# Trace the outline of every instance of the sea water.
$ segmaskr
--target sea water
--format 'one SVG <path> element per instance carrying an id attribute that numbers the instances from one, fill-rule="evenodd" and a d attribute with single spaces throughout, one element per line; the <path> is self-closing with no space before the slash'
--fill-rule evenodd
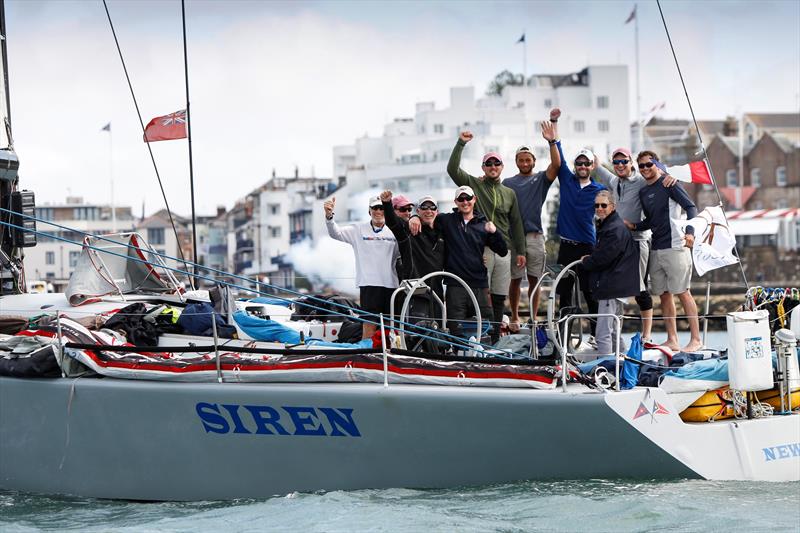
<path id="1" fill-rule="evenodd" d="M 733 532 L 769 532 L 800 531 L 800 483 L 734 482 L 687 480 L 638 482 L 609 480 L 525 482 L 478 487 L 430 490 L 396 489 L 295 493 L 264 500 L 241 500 L 228 502 L 148 503 L 45 496 L 0 490 L 0 533 L 44 531 L 131 532 L 251 532 L 264 531 L 337 532 L 363 531 L 414 532 L 578 532 L 582 531 L 613 532 L 685 532 L 708 531 Z M 515 453 L 522 462 L 527 453 L 536 454 L 536 443 L 508 443 L 507 449 L 487 450 L 487 453 Z M 724 348 L 727 340 L 724 332 L 712 332 L 707 339 L 708 346 Z M 598 462 L 611 453 L 625 454 L 625 449 L 598 452 Z"/>
<path id="2" fill-rule="evenodd" d="M 387 489 L 293 494 L 261 501 L 243 500 L 229 502 L 147 503 L 47 497 L 0 491 L 0 531 L 7 533 L 38 531 L 213 532 L 296 531 L 303 532 L 397 531 L 402 532 L 577 532 L 581 531 L 616 532 L 685 532 L 708 531 L 733 532 L 779 532 L 800 530 L 800 483 L 719 482 L 690 480 L 663 482 L 588 481 L 524 482 L 483 487 L 440 490 Z M 515 445 L 515 452 L 524 460 L 523 448 Z"/>

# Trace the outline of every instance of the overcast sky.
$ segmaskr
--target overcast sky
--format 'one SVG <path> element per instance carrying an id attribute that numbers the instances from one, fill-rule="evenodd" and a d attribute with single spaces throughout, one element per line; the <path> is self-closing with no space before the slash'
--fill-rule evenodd
<path id="1" fill-rule="evenodd" d="M 450 86 L 474 85 L 479 95 L 501 69 L 523 71 L 521 45 L 514 44 L 524 30 L 528 38 L 528 73 L 566 73 L 593 64 L 628 64 L 631 68 L 631 117 L 634 110 L 634 24 L 624 25 L 634 1 L 437 2 L 290 2 L 189 0 L 186 5 L 197 214 L 211 214 L 219 203 L 228 206 L 267 179 L 273 167 L 285 176 L 298 164 L 303 175 L 330 176 L 333 145 L 352 143 L 357 136 L 381 134 L 383 124 L 398 116 L 412 116 L 416 101 L 435 101 L 439 107 L 447 105 Z M 11 105 L 16 148 L 21 162 L 21 187 L 36 191 L 38 204 L 63 201 L 67 193 L 105 204 L 110 200 L 108 134 L 99 131 L 109 121 L 113 132 L 113 170 L 117 203 L 152 212 L 164 206 L 101 1 L 65 1 L 6 0 Z M 747 2 L 665 0 L 662 4 L 698 119 L 712 119 L 739 112 L 792 112 L 800 105 L 800 1 Z M 185 107 L 180 8 L 178 0 L 109 1 L 109 7 L 145 121 Z M 690 117 L 655 2 L 639 2 L 642 108 L 666 100 L 665 117 Z M 179 214 L 189 215 L 187 141 L 169 141 L 152 144 L 171 207 Z"/>

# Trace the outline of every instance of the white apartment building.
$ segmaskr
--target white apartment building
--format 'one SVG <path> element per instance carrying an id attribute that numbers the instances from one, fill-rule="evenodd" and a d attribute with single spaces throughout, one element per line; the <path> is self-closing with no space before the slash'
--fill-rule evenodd
<path id="1" fill-rule="evenodd" d="M 481 156 L 488 151 L 500 152 L 506 162 L 503 178 L 515 175 L 514 152 L 521 145 L 532 145 L 537 158 L 536 170 L 543 170 L 549 164 L 548 147 L 539 130 L 538 123 L 548 118 L 551 107 L 560 107 L 563 114 L 558 126 L 566 158 L 572 158 L 580 148 L 589 147 L 606 160 L 612 148 L 630 145 L 628 79 L 627 65 L 589 66 L 579 72 L 560 75 L 533 75 L 526 86 L 507 86 L 500 96 L 476 97 L 474 87 L 451 87 L 449 107 L 437 110 L 433 102 L 418 102 L 413 118 L 398 118 L 385 126 L 382 137 L 361 137 L 351 145 L 333 147 L 333 174 L 346 184 L 345 190 L 337 193 L 337 213 L 340 220 L 365 219 L 368 195 L 387 189 L 407 195 L 413 201 L 429 193 L 439 200 L 441 209 L 451 208 L 453 185 L 446 171 L 447 162 L 460 131 L 469 129 L 476 135 L 464 151 L 461 166 L 472 175 L 481 175 Z M 314 236 L 326 235 L 321 222 L 315 229 Z M 550 194 L 557 194 L 557 188 L 553 187 Z"/>
<path id="2" fill-rule="evenodd" d="M 262 282 L 290 288 L 295 285 L 294 271 L 291 264 L 286 263 L 284 256 L 288 253 L 291 245 L 311 236 L 313 226 L 324 225 L 321 209 L 315 210 L 318 201 L 330 195 L 337 188 L 330 178 L 310 177 L 300 177 L 297 168 L 293 177 L 279 177 L 273 172 L 271 179 L 238 202 L 228 214 L 228 249 L 234 273 L 257 279 Z"/>
<path id="3" fill-rule="evenodd" d="M 31 248 L 26 248 L 24 262 L 27 281 L 42 280 L 52 283 L 56 291 L 65 287 L 81 253 L 81 243 L 84 237 L 83 232 L 95 235 L 113 233 L 112 209 L 109 205 L 89 204 L 79 197 L 68 197 L 64 204 L 45 204 L 36 207 L 36 217 L 47 222 L 37 221 L 37 245 Z M 116 232 L 130 231 L 134 229 L 135 221 L 130 207 L 116 206 Z M 72 244 L 64 240 L 79 243 Z"/>

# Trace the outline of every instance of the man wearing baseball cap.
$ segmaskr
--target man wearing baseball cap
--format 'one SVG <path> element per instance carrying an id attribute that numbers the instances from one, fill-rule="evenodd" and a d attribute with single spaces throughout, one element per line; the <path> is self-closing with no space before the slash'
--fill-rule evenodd
<path id="1" fill-rule="evenodd" d="M 565 266 L 592 253 L 596 240 L 596 234 L 594 222 L 594 204 L 597 193 L 606 188 L 592 179 L 591 174 L 594 164 L 595 157 L 592 151 L 586 148 L 580 150 L 574 159 L 574 172 L 569 166 L 564 156 L 560 139 L 554 141 L 560 157 L 559 178 L 560 201 L 557 225 L 560 241 L 557 262 Z M 598 302 L 589 291 L 588 272 L 579 268 L 578 275 L 582 292 L 587 303 L 589 313 L 597 314 Z M 571 276 L 565 276 L 557 287 L 560 308 L 569 306 L 574 282 Z M 551 123 L 556 124 L 561 114 L 560 109 L 554 108 L 551 112 Z M 592 335 L 595 330 L 595 322 L 591 321 Z"/>
<path id="2" fill-rule="evenodd" d="M 421 224 L 421 230 L 417 235 L 412 235 L 409 229 L 408 221 L 411 217 L 411 209 L 412 203 L 403 195 L 393 196 L 392 191 L 387 190 L 380 195 L 384 209 L 386 224 L 397 239 L 401 259 L 402 267 L 398 272 L 401 280 L 410 279 L 417 279 L 429 273 L 443 270 L 445 258 L 445 244 L 439 228 L 433 224 L 438 213 L 437 202 L 430 196 L 424 196 L 418 201 L 417 211 Z M 441 279 L 431 279 L 427 283 L 441 296 Z"/>
<path id="3" fill-rule="evenodd" d="M 477 198 L 475 192 L 470 186 L 465 185 L 457 188 L 454 196 L 456 208 L 450 213 L 437 215 L 434 225 L 441 229 L 447 248 L 445 270 L 458 276 L 469 286 L 478 303 L 482 319 L 489 319 L 492 312 L 489 302 L 488 291 L 488 273 L 483 258 L 484 249 L 488 247 L 492 253 L 502 256 L 508 255 L 508 250 L 505 242 L 496 225 L 489 221 L 484 214 L 475 210 Z M 461 336 L 463 333 L 460 322 L 471 315 L 472 307 L 471 299 L 467 291 L 461 284 L 447 277 L 444 282 L 447 286 L 446 298 L 448 321 L 448 328 L 451 334 Z M 491 335 L 494 342 L 499 335 L 499 329 L 495 329 Z"/>
<path id="4" fill-rule="evenodd" d="M 498 332 L 502 321 L 505 299 L 509 291 L 512 255 L 514 263 L 519 269 L 525 267 L 525 236 L 515 191 L 501 184 L 500 175 L 503 169 L 502 157 L 497 152 L 487 152 L 482 159 L 482 168 L 484 175 L 480 177 L 472 176 L 460 168 L 461 156 L 465 146 L 474 137 L 470 131 L 462 131 L 450 156 L 447 168 L 448 174 L 457 186 L 468 186 L 473 190 L 477 200 L 476 207 L 489 221 L 493 222 L 513 253 L 506 255 L 497 254 L 487 247 L 484 251 L 483 260 L 487 266 L 494 321 Z"/>
<path id="5" fill-rule="evenodd" d="M 636 223 L 644 219 L 639 191 L 647 185 L 645 178 L 635 171 L 635 162 L 629 149 L 625 147 L 620 147 L 612 151 L 613 174 L 602 165 L 598 165 L 595 170 L 598 182 L 602 183 L 616 194 L 616 210 L 623 220 Z M 642 319 L 642 338 L 644 342 L 651 342 L 653 307 L 653 301 L 647 287 L 648 269 L 648 261 L 650 253 L 651 230 L 647 229 L 642 231 L 633 231 L 632 236 L 639 250 L 639 257 L 640 293 L 635 297 Z M 667 187 L 675 186 L 676 180 L 666 175 L 662 183 Z"/>
<path id="6" fill-rule="evenodd" d="M 519 306 L 522 278 L 527 273 L 529 292 L 533 290 L 545 269 L 546 257 L 544 235 L 541 218 L 542 209 L 550 186 L 557 176 L 560 163 L 558 151 L 554 144 L 556 137 L 555 124 L 548 121 L 541 124 L 542 136 L 550 143 L 550 164 L 546 170 L 535 173 L 533 171 L 536 161 L 534 154 L 529 146 L 522 146 L 517 149 L 515 161 L 520 174 L 504 180 L 502 184 L 515 191 L 524 228 L 526 244 L 526 266 L 522 269 L 513 264 L 509 291 L 509 300 L 511 311 L 510 329 L 512 333 L 519 332 Z M 539 290 L 533 297 L 533 306 L 530 318 L 534 318 L 539 302 Z"/>
<path id="7" fill-rule="evenodd" d="M 356 283 L 360 291 L 360 307 L 369 314 L 365 318 L 372 322 L 378 322 L 380 313 L 389 314 L 391 294 L 398 285 L 398 279 L 395 267 L 399 254 L 396 238 L 385 225 L 384 208 L 380 197 L 369 198 L 369 208 L 370 220 L 340 227 L 334 220 L 335 196 L 323 203 L 328 234 L 333 239 L 348 243 L 353 248 L 356 266 Z M 362 339 L 370 338 L 377 330 L 377 324 L 364 322 L 362 326 Z"/>

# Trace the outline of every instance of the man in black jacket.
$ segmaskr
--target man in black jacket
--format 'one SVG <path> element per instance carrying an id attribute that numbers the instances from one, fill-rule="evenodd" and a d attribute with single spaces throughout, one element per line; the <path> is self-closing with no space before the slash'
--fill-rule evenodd
<path id="1" fill-rule="evenodd" d="M 434 224 L 441 229 L 447 248 L 446 271 L 455 274 L 466 282 L 477 300 L 483 320 L 492 320 L 492 309 L 489 302 L 487 270 L 483 260 L 484 248 L 488 246 L 492 251 L 502 257 L 508 255 L 508 248 L 504 239 L 493 223 L 481 213 L 475 211 L 476 198 L 473 190 L 469 185 L 456 188 L 455 197 L 456 209 L 451 213 L 437 215 Z M 447 305 L 448 325 L 451 334 L 463 336 L 459 321 L 470 316 L 471 300 L 467 291 L 457 281 L 447 278 L 445 282 L 447 286 L 446 301 Z M 499 323 L 492 331 L 492 339 L 496 340 L 499 335 Z"/>
<path id="2" fill-rule="evenodd" d="M 598 313 L 621 315 L 623 305 L 617 300 L 639 294 L 639 249 L 624 222 L 617 212 L 614 197 L 607 189 L 596 194 L 594 208 L 598 220 L 597 233 L 597 241 L 592 254 L 583 257 L 581 266 L 590 273 L 589 282 L 589 289 L 598 301 Z M 595 337 L 599 354 L 613 353 L 612 333 L 614 332 L 614 320 L 609 317 L 598 318 Z"/>
<path id="3" fill-rule="evenodd" d="M 410 234 L 408 223 L 408 218 L 402 216 L 393 209 L 394 201 L 391 191 L 387 190 L 380 195 L 384 208 L 386 224 L 395 236 L 397 240 L 402 264 L 402 272 L 398 273 L 402 279 L 417 279 L 429 273 L 444 270 L 445 260 L 445 243 L 440 229 L 434 223 L 437 212 L 437 204 L 432 197 L 426 196 L 419 200 L 417 207 L 418 215 L 421 222 L 421 231 L 415 235 Z M 426 283 L 442 297 L 441 278 L 433 278 Z"/>

